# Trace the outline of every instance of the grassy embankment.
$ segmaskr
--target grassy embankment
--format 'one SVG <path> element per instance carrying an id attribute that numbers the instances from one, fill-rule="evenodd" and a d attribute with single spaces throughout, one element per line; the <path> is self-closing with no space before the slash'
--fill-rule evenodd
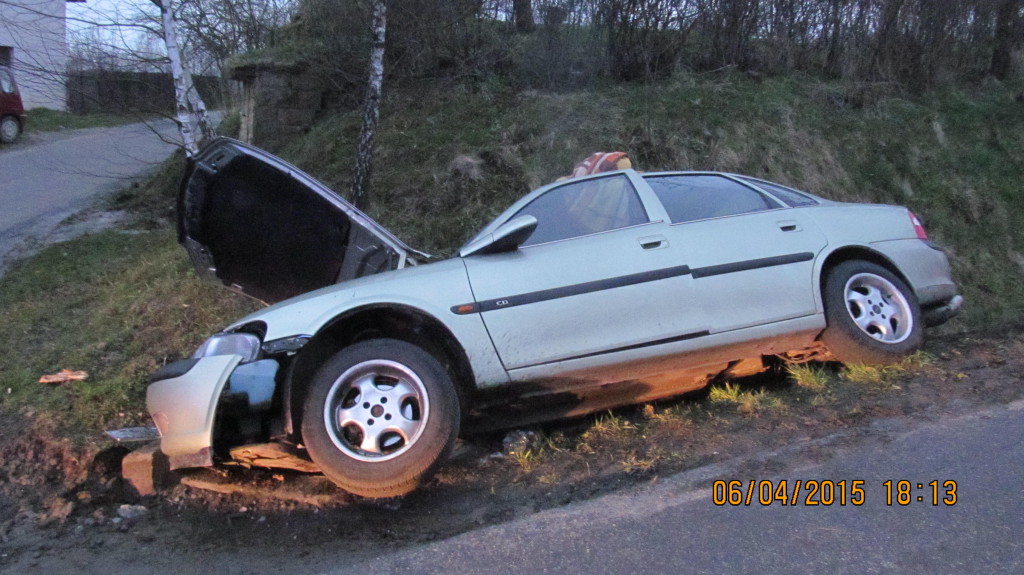
<path id="1" fill-rule="evenodd" d="M 1022 87 L 995 83 L 910 97 L 891 87 L 851 86 L 794 78 L 755 82 L 739 76 L 682 77 L 657 86 L 616 86 L 586 93 L 512 93 L 499 87 L 428 86 L 414 94 L 391 94 L 381 123 L 370 214 L 415 246 L 440 255 L 450 254 L 472 232 L 522 194 L 567 172 L 576 161 L 594 151 L 627 150 L 639 169 L 719 169 L 762 176 L 837 199 L 905 204 L 916 210 L 934 239 L 950 248 L 956 276 L 969 303 L 950 329 L 968 329 L 1017 320 L 1024 308 L 1024 211 L 1020 210 L 1020 174 L 1024 172 L 1024 105 L 1013 100 Z M 178 163 L 140 188 L 127 190 L 110 200 L 111 207 L 134 212 L 132 229 L 112 230 L 51 247 L 0 279 L 0 409 L 34 414 L 37 421 L 61 429 L 61 434 L 95 437 L 102 428 L 146 422 L 141 412 L 146 375 L 162 363 L 188 354 L 206 336 L 256 304 L 198 282 L 174 238 L 170 219 Z M 361 115 L 350 113 L 329 118 L 279 153 L 345 194 Z M 55 387 L 35 383 L 40 375 L 65 368 L 90 371 L 89 380 Z M 741 401 L 772 404 L 769 397 Z"/>

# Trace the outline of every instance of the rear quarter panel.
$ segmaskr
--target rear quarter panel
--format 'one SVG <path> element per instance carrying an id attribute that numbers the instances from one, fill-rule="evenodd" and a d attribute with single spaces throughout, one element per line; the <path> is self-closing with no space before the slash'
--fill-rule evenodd
<path id="1" fill-rule="evenodd" d="M 944 301 L 956 294 L 956 287 L 953 281 L 947 257 L 937 246 L 918 238 L 906 207 L 888 205 L 830 203 L 820 206 L 804 208 L 827 236 L 829 245 L 817 263 L 816 277 L 820 277 L 831 254 L 852 247 L 867 250 L 887 261 L 910 285 L 922 306 Z M 818 300 L 821 301 L 820 282 Z"/>

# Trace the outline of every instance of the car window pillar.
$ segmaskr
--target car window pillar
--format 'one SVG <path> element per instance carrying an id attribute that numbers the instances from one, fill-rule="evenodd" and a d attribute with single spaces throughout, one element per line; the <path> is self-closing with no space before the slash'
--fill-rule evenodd
<path id="1" fill-rule="evenodd" d="M 667 211 L 657 197 L 654 191 L 642 176 L 634 170 L 631 169 L 624 172 L 636 191 L 646 211 L 650 222 L 670 222 Z"/>

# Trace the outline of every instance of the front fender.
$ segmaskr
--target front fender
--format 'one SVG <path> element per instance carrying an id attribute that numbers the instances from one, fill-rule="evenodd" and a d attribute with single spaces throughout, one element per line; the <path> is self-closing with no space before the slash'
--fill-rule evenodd
<path id="1" fill-rule="evenodd" d="M 267 326 L 264 342 L 301 336 L 313 336 L 345 316 L 376 307 L 402 307 L 435 319 L 451 333 L 463 348 L 471 365 L 475 381 L 481 386 L 508 384 L 508 375 L 499 359 L 479 313 L 459 315 L 451 311 L 454 306 L 475 301 L 463 261 L 457 258 L 435 263 L 383 273 L 347 282 L 287 300 L 251 315 L 229 327 L 228 331 L 250 322 L 259 321 Z"/>

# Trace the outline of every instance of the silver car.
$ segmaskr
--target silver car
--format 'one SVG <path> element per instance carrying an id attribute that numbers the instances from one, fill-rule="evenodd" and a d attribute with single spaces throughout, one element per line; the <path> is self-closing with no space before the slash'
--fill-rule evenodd
<path id="1" fill-rule="evenodd" d="M 463 430 L 577 415 L 622 404 L 648 401 L 701 388 L 714 378 L 754 374 L 773 364 L 828 359 L 850 362 L 893 362 L 921 347 L 924 328 L 946 322 L 962 305 L 945 256 L 906 207 L 834 202 L 759 179 L 724 173 L 618 171 L 553 183 L 521 198 L 461 248 L 456 257 L 436 262 L 409 247 L 313 178 L 266 152 L 229 139 L 219 139 L 193 160 L 183 183 L 179 205 L 179 236 L 201 275 L 274 305 L 232 324 L 205 342 L 191 358 L 167 365 L 153 375 L 146 402 L 172 467 L 207 466 L 239 446 L 278 445 L 306 455 L 341 488 L 370 498 L 405 494 L 427 479 Z"/>

